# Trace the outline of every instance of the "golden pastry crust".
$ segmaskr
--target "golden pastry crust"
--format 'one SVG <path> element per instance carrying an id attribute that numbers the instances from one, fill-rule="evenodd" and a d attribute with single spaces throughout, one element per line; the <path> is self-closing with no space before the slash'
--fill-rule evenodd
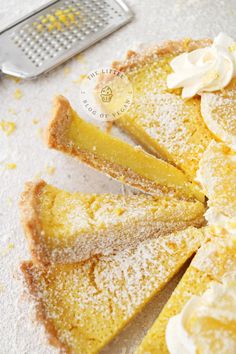
<path id="1" fill-rule="evenodd" d="M 211 45 L 213 40 L 207 39 L 195 40 L 188 38 L 182 40 L 178 41 L 167 41 L 160 45 L 154 46 L 143 51 L 139 53 L 132 50 L 128 50 L 125 60 L 121 61 L 113 61 L 112 66 L 115 69 L 121 71 L 127 71 L 135 67 L 147 64 L 151 60 L 155 57 L 159 57 L 167 55 L 178 55 L 184 52 L 188 52 Z"/>
<path id="2" fill-rule="evenodd" d="M 48 256 L 46 246 L 45 248 L 41 240 L 42 236 L 42 227 L 39 215 L 39 209 L 38 211 L 39 203 L 39 197 L 42 190 L 46 184 L 43 180 L 36 183 L 31 182 L 25 183 L 25 189 L 21 196 L 19 206 L 20 206 L 21 222 L 23 226 L 28 242 L 31 254 L 33 259 L 36 264 L 40 259 L 40 263 L 47 264 L 48 262 Z"/>
<path id="3" fill-rule="evenodd" d="M 39 290 L 37 286 L 37 283 L 33 274 L 34 272 L 34 263 L 31 261 L 26 261 L 22 263 L 20 267 L 23 274 L 29 290 L 29 294 L 33 297 L 36 304 L 36 320 L 44 325 L 48 338 L 49 343 L 55 347 L 59 348 L 61 354 L 66 353 L 70 353 L 69 348 L 63 343 L 59 339 L 58 334 L 52 322 L 47 318 L 43 303 L 43 302 L 38 294 Z M 43 267 L 42 270 L 43 273 Z"/>

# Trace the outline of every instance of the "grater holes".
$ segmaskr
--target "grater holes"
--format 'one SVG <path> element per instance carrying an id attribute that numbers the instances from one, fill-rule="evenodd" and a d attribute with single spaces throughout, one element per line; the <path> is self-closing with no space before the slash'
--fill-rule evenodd
<path id="1" fill-rule="evenodd" d="M 73 14 L 74 14 L 76 23 L 78 20 L 78 25 L 74 23 L 72 17 L 72 23 L 61 23 L 60 28 L 56 27 L 49 29 L 50 20 L 45 13 L 42 17 L 38 15 L 34 19 L 34 25 L 30 24 L 23 24 L 23 27 L 19 28 L 17 33 L 14 33 L 15 38 L 12 38 L 15 44 L 33 64 L 39 66 L 43 64 L 45 60 L 59 56 L 60 52 L 70 49 L 89 37 L 92 36 L 97 37 L 96 33 L 100 31 L 105 27 L 113 24 L 118 17 L 122 17 L 122 13 L 116 6 L 112 7 L 110 0 L 80 0 L 79 5 L 77 0 L 64 0 L 62 6 L 56 7 L 56 11 L 61 10 L 68 10 L 68 6 Z M 58 21 L 58 17 L 55 13 L 55 7 L 47 12 L 49 15 L 54 16 Z M 43 18 L 48 20 L 47 21 L 42 22 Z M 40 25 L 41 29 L 38 29 L 38 25 Z"/>

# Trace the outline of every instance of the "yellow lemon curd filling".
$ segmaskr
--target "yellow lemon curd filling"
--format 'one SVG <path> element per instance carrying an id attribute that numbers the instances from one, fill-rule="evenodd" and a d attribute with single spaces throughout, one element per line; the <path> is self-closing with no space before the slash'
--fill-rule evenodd
<path id="1" fill-rule="evenodd" d="M 83 120 L 74 112 L 72 112 L 71 122 L 68 131 L 68 144 L 72 144 L 73 148 L 93 154 L 93 158 L 97 159 L 101 159 L 102 163 L 107 165 L 111 164 L 116 167 L 120 168 L 121 174 L 120 179 L 124 182 L 129 183 L 129 177 L 128 172 L 131 172 L 143 179 L 142 183 L 148 182 L 156 184 L 156 194 L 158 194 L 158 186 L 164 192 L 172 191 L 172 193 L 189 198 L 194 197 L 201 201 L 204 201 L 204 196 L 197 186 L 189 182 L 186 176 L 181 171 L 170 164 L 147 153 L 138 147 L 135 147 L 104 132 L 95 126 Z M 105 173 L 109 173 L 108 168 Z M 76 156 L 76 152 L 72 153 Z"/>
<path id="2" fill-rule="evenodd" d="M 145 148 L 157 156 L 161 157 L 177 166 L 194 182 L 199 161 L 204 151 L 213 137 L 203 121 L 200 110 L 200 98 L 196 97 L 186 100 L 182 99 L 180 89 L 168 89 L 166 83 L 167 77 L 171 72 L 170 61 L 175 57 L 171 54 L 162 55 L 155 55 L 145 63 L 136 63 L 138 65 L 125 68 L 124 71 L 132 85 L 133 89 L 133 103 L 128 112 L 114 122 L 127 132 Z"/>
<path id="3" fill-rule="evenodd" d="M 150 353 L 150 354 L 169 353 L 167 346 L 167 335 L 166 330 L 169 320 L 175 316 L 181 314 L 184 308 L 194 296 L 202 296 L 212 285 L 212 281 L 220 287 L 224 284 L 224 277 L 236 271 L 236 243 L 229 237 L 214 237 L 214 235 L 212 240 L 201 247 L 184 276 L 177 287 L 154 324 L 150 329 L 135 353 L 139 354 Z M 200 354 L 209 353 L 231 353 L 235 351 L 236 345 L 235 316 L 228 317 L 230 307 L 233 313 L 236 305 L 225 295 L 229 293 L 227 288 L 224 295 L 220 295 L 217 301 L 212 302 L 209 298 L 209 289 L 207 294 L 208 300 L 205 299 L 203 306 L 208 304 L 208 310 L 201 311 L 201 306 L 195 311 L 190 312 L 190 310 L 186 313 L 187 317 L 183 322 L 186 326 L 185 330 L 186 334 L 184 344 L 187 344 L 186 338 L 192 341 L 196 351 L 192 351 Z M 175 327 L 176 348 L 179 328 Z M 235 287 L 235 283 L 229 282 L 227 286 L 231 287 Z M 234 347 L 233 351 L 227 350 Z M 183 345 L 182 347 L 183 353 L 185 353 Z M 223 312 L 226 311 L 227 316 Z M 209 232 L 209 229 L 205 229 Z"/>
<path id="4" fill-rule="evenodd" d="M 38 309 L 40 317 L 44 322 L 47 329 L 51 334 L 54 343 L 58 343 L 69 352 L 79 354 L 89 354 L 98 353 L 143 307 L 168 281 L 178 270 L 181 266 L 197 249 L 204 238 L 202 230 L 191 227 L 186 230 L 164 236 L 157 239 L 147 240 L 141 243 L 134 249 L 127 249 L 114 255 L 92 258 L 82 263 L 63 265 L 58 265 L 42 268 L 30 262 L 23 263 L 22 268 L 31 290 L 39 303 Z"/>
<path id="5" fill-rule="evenodd" d="M 38 205 L 41 227 L 41 234 L 39 247 L 44 248 L 47 258 L 53 261 L 67 263 L 73 261 L 83 260 L 95 254 L 102 254 L 111 252 L 115 250 L 124 248 L 129 245 L 134 245 L 141 240 L 151 237 L 152 238 L 185 228 L 189 226 L 201 226 L 204 222 L 203 214 L 205 210 L 204 205 L 198 201 L 186 201 L 162 196 L 154 197 L 146 195 L 130 196 L 106 194 L 98 195 L 94 194 L 70 193 L 49 185 L 44 184 L 39 196 Z"/>

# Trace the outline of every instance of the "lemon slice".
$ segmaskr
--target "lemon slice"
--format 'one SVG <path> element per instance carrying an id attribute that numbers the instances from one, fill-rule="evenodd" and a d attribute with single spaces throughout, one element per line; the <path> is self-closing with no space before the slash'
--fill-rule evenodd
<path id="1" fill-rule="evenodd" d="M 208 209 L 207 215 L 211 215 L 212 219 L 218 215 L 218 220 L 220 215 L 223 217 L 232 218 L 236 216 L 236 153 L 224 144 L 212 141 L 205 152 L 200 162 L 197 176 L 198 180 L 201 184 L 204 191 L 209 199 L 208 204 L 211 208 L 210 212 Z"/>
<path id="2" fill-rule="evenodd" d="M 236 150 L 236 85 L 236 79 L 234 79 L 226 88 L 221 91 L 218 91 L 214 93 L 203 93 L 201 97 L 201 112 L 204 120 L 206 124 L 210 131 L 214 134 L 216 138 L 230 146 L 232 149 Z"/>

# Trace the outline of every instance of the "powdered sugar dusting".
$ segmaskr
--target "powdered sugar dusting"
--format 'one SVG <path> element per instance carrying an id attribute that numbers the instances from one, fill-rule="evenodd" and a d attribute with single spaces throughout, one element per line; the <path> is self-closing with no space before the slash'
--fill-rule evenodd
<path id="1" fill-rule="evenodd" d="M 182 100 L 180 90 L 169 90 L 166 86 L 166 79 L 170 69 L 169 63 L 170 56 L 160 58 L 153 56 L 152 61 L 142 66 L 135 69 L 132 68 L 125 73 L 129 75 L 129 80 L 133 83 L 134 91 L 134 101 L 128 113 L 130 121 L 136 125 L 138 129 L 142 131 L 153 139 L 153 150 L 156 154 L 173 163 L 183 170 L 190 178 L 194 179 L 197 171 L 199 161 L 206 148 L 213 137 L 210 132 L 206 127 L 201 115 L 200 108 L 200 97 L 195 97 L 189 100 Z M 126 121 L 128 118 L 126 117 L 120 119 L 120 125 L 129 131 L 130 127 L 131 135 L 136 133 L 132 133 L 132 128 Z M 141 135 L 137 133 L 138 138 Z"/>
<path id="2" fill-rule="evenodd" d="M 189 229 L 154 240 L 147 240 L 140 244 L 134 249 L 128 249 L 111 256 L 91 259 L 83 265 L 56 266 L 42 275 L 41 271 L 34 268 L 32 273 L 40 289 L 38 294 L 44 303 L 48 318 L 52 319 L 54 324 L 59 331 L 61 340 L 72 345 L 76 342 L 82 353 L 89 353 L 96 350 L 120 328 L 144 305 L 146 301 L 158 291 L 171 275 L 173 275 L 176 271 L 199 246 L 200 242 L 204 239 L 203 231 L 190 227 Z M 74 333 L 71 329 L 71 322 L 79 331 Z"/>

